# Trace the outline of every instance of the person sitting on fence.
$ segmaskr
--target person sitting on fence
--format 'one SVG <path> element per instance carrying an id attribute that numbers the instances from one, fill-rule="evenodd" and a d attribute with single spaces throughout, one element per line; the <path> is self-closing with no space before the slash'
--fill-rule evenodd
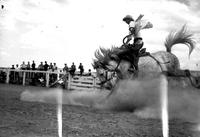
<path id="1" fill-rule="evenodd" d="M 43 61 L 42 63 L 41 61 L 38 67 L 38 70 L 43 71 L 44 69 Z"/>
<path id="2" fill-rule="evenodd" d="M 23 62 L 20 67 L 22 70 L 26 70 L 26 65 L 24 61 Z"/>
<path id="3" fill-rule="evenodd" d="M 15 69 L 14 65 L 12 65 L 11 69 Z"/>
<path id="4" fill-rule="evenodd" d="M 50 71 L 53 71 L 53 65 L 54 64 L 50 63 L 49 68 Z"/>
<path id="5" fill-rule="evenodd" d="M 34 59 L 31 66 L 33 71 L 34 70 L 36 69 L 36 65 L 34 61 Z"/>
<path id="6" fill-rule="evenodd" d="M 31 67 L 29 60 L 26 66 L 26 70 L 30 70 L 31 68 Z M 29 78 L 31 77 L 31 73 L 29 71 L 27 74 L 28 79 Z"/>
<path id="7" fill-rule="evenodd" d="M 64 73 L 68 73 L 69 69 L 66 63 L 64 65 L 63 71 Z"/>
<path id="8" fill-rule="evenodd" d="M 50 73 L 49 76 L 50 82 L 49 80 L 50 83 L 54 82 L 53 74 Z M 49 67 L 49 71 L 52 72 L 53 70 L 53 66 L 52 62 L 50 62 Z"/>
<path id="9" fill-rule="evenodd" d="M 21 78 L 19 77 L 23 77 L 20 75 L 23 74 L 19 72 L 15 72 L 15 75 L 16 79 L 15 79 L 17 84 L 19 84 L 21 82 Z M 15 70 L 20 70 L 19 66 L 20 65 L 16 64 Z"/>
<path id="10" fill-rule="evenodd" d="M 11 83 L 14 83 L 15 81 L 15 73 L 16 72 L 12 71 L 10 73 L 10 79 Z M 11 65 L 13 66 L 9 69 L 13 69 L 11 70 L 15 69 L 14 65 Z"/>
<path id="11" fill-rule="evenodd" d="M 56 64 L 57 63 L 53 63 L 53 71 L 57 71 L 58 68 Z"/>
<path id="12" fill-rule="evenodd" d="M 58 72 L 58 68 L 56 64 L 57 63 L 53 63 L 53 66 L 52 71 L 54 72 Z M 53 82 L 57 80 L 57 74 L 52 74 Z"/>
<path id="13" fill-rule="evenodd" d="M 18 70 L 20 69 L 18 64 L 17 63 L 15 69 Z"/>
<path id="14" fill-rule="evenodd" d="M 31 68 L 29 60 L 26 66 L 26 70 L 30 70 Z"/>
<path id="15" fill-rule="evenodd" d="M 44 67 L 43 62 L 40 62 L 40 63 L 38 67 L 39 72 L 40 71 L 44 71 Z M 43 73 L 38 73 L 37 76 L 38 74 L 39 78 L 43 77 Z"/>
<path id="16" fill-rule="evenodd" d="M 73 62 L 70 69 L 70 73 L 73 77 L 74 75 L 76 70 L 76 66 L 75 66 L 74 62 Z"/>
<path id="17" fill-rule="evenodd" d="M 81 62 L 79 66 L 80 72 L 81 77 L 83 73 L 84 72 L 84 68 Z"/>
<path id="18" fill-rule="evenodd" d="M 31 69 L 34 70 L 36 70 L 36 65 L 33 59 L 31 66 Z M 35 73 L 33 71 L 31 74 L 31 77 L 34 81 L 35 75 Z"/>
<path id="19" fill-rule="evenodd" d="M 88 76 L 91 76 L 92 75 L 91 70 L 90 68 L 88 71 Z"/>
<path id="20" fill-rule="evenodd" d="M 45 61 L 44 67 L 44 71 L 48 71 L 49 67 L 49 64 L 48 66 L 47 61 Z"/>

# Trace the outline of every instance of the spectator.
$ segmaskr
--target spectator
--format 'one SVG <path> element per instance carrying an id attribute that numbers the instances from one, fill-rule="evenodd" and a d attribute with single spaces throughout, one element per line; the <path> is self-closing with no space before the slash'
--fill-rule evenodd
<path id="1" fill-rule="evenodd" d="M 73 77 L 74 75 L 76 70 L 76 66 L 75 66 L 74 62 L 73 62 L 70 69 L 70 73 Z"/>
<path id="2" fill-rule="evenodd" d="M 81 77 L 83 73 L 84 72 L 84 68 L 81 62 L 79 66 L 80 72 Z"/>
<path id="3" fill-rule="evenodd" d="M 26 65 L 24 61 L 23 61 L 21 65 L 20 66 L 21 71 L 22 70 L 26 70 Z M 24 72 L 19 72 L 19 78 L 20 76 L 19 80 L 21 84 L 23 78 Z"/>
<path id="4" fill-rule="evenodd" d="M 39 67 L 38 65 L 38 70 L 43 71 L 44 69 L 43 61 L 42 63 L 41 61 Z"/>
<path id="5" fill-rule="evenodd" d="M 38 70 L 43 71 L 44 71 L 44 67 L 43 62 L 40 62 L 39 67 L 38 65 Z M 42 79 L 44 75 L 42 74 L 44 73 L 40 73 L 36 75 L 38 76 L 38 78 Z"/>
<path id="6" fill-rule="evenodd" d="M 50 83 L 54 82 L 54 75 L 53 74 L 49 74 L 50 79 Z M 53 69 L 53 64 L 51 62 L 49 65 L 49 71 L 51 71 L 52 73 Z"/>
<path id="7" fill-rule="evenodd" d="M 12 65 L 11 69 L 15 69 L 14 65 Z"/>
<path id="8" fill-rule="evenodd" d="M 36 65 L 33 59 L 31 66 L 32 70 L 36 70 Z M 35 78 L 34 80 L 35 77 L 35 73 L 33 71 L 31 74 L 31 78 L 32 78 L 34 82 Z"/>
<path id="9" fill-rule="evenodd" d="M 20 77 L 22 77 L 22 73 L 21 72 L 17 72 L 15 73 L 17 85 L 18 84 L 20 83 Z M 17 63 L 16 66 L 15 70 L 20 70 L 19 65 Z"/>
<path id="10" fill-rule="evenodd" d="M 49 68 L 49 70 L 53 71 L 53 65 L 54 64 L 50 63 Z"/>
<path id="11" fill-rule="evenodd" d="M 36 69 L 36 65 L 34 61 L 32 63 L 32 70 L 35 70 Z"/>
<path id="12" fill-rule="evenodd" d="M 47 71 L 49 68 L 49 64 L 48 66 L 47 61 L 45 61 L 44 67 L 44 71 Z"/>
<path id="13" fill-rule="evenodd" d="M 30 63 L 29 61 L 26 67 L 27 70 L 30 70 L 31 68 Z"/>
<path id="14" fill-rule="evenodd" d="M 16 72 L 12 71 L 10 73 L 10 79 L 11 83 L 14 83 L 15 77 L 15 73 Z M 13 69 L 11 70 L 15 69 L 14 65 L 12 65 L 11 69 Z"/>
<path id="15" fill-rule="evenodd" d="M 53 72 L 55 72 L 56 71 L 57 73 L 57 68 L 58 70 L 56 63 L 53 63 Z M 52 74 L 53 81 L 56 81 L 57 79 L 57 74 Z"/>
<path id="16" fill-rule="evenodd" d="M 66 73 L 68 72 L 68 68 L 67 64 L 64 64 L 63 72 Z"/>
<path id="17" fill-rule="evenodd" d="M 20 67 L 23 71 L 24 70 L 26 69 L 26 65 L 24 61 L 23 62 Z"/>
<path id="18" fill-rule="evenodd" d="M 91 69 L 89 69 L 88 72 L 88 76 L 89 76 L 93 75 L 91 73 Z"/>
<path id="19" fill-rule="evenodd" d="M 31 68 L 29 60 L 28 63 L 26 67 L 27 70 L 30 70 Z M 29 78 L 31 77 L 31 73 L 29 71 L 27 74 L 28 79 Z"/>
<path id="20" fill-rule="evenodd" d="M 16 68 L 14 69 L 19 70 L 19 66 L 20 65 L 16 64 Z"/>
<path id="21" fill-rule="evenodd" d="M 57 71 L 58 68 L 57 67 L 56 63 L 53 63 L 53 71 Z"/>

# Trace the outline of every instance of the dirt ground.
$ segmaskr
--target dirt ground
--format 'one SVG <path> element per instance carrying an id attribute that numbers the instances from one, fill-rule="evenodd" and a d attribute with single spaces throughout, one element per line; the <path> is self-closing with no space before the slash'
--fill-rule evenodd
<path id="1" fill-rule="evenodd" d="M 162 130 L 161 121 L 157 119 L 143 119 L 138 117 L 130 112 L 114 112 L 98 110 L 86 107 L 76 106 L 63 105 L 63 137 L 162 137 Z M 56 105 L 52 104 L 48 104 L 35 102 L 26 102 L 20 100 L 20 94 L 26 89 L 31 89 L 38 90 L 42 87 L 25 87 L 21 86 L 13 85 L 0 84 L 0 137 L 58 137 L 57 128 L 57 124 Z M 169 137 L 200 137 L 200 132 L 193 130 L 195 125 L 194 123 L 185 121 L 180 119 L 173 119 L 169 121 Z"/>

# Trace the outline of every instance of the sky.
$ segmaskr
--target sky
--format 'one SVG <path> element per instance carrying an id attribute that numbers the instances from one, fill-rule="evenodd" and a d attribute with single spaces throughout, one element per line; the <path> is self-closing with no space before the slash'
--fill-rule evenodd
<path id="1" fill-rule="evenodd" d="M 78 66 L 81 62 L 84 66 L 86 71 L 92 68 L 92 62 L 94 58 L 94 52 L 100 47 L 110 48 L 112 46 L 121 46 L 123 37 L 128 34 L 128 25 L 121 20 L 128 14 L 136 18 L 141 14 L 144 14 L 144 19 L 152 22 L 154 28 L 141 31 L 144 42 L 144 47 L 151 53 L 162 50 L 165 50 L 164 43 L 166 38 L 170 31 L 180 29 L 185 23 L 187 26 L 189 31 L 194 34 L 194 36 L 196 43 L 196 48 L 189 58 L 188 55 L 188 47 L 183 45 L 177 45 L 172 48 L 172 52 L 179 58 L 181 64 L 181 68 L 187 69 L 200 70 L 200 8 L 200 0 L 1 0 L 0 3 L 5 6 L 0 11 L 0 67 L 11 67 L 11 65 L 22 64 L 22 61 L 29 62 L 35 61 L 37 66 L 42 61 L 53 62 L 52 63 L 56 62 L 59 68 L 64 67 L 64 62 L 70 67 L 73 61 Z"/>

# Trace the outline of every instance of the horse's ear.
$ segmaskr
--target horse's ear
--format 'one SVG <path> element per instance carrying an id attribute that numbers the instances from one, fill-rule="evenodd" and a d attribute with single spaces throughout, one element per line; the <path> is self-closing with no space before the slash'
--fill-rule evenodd
<path id="1" fill-rule="evenodd" d="M 95 52 L 95 56 L 97 60 L 101 60 L 103 57 L 99 50 L 96 50 Z"/>

